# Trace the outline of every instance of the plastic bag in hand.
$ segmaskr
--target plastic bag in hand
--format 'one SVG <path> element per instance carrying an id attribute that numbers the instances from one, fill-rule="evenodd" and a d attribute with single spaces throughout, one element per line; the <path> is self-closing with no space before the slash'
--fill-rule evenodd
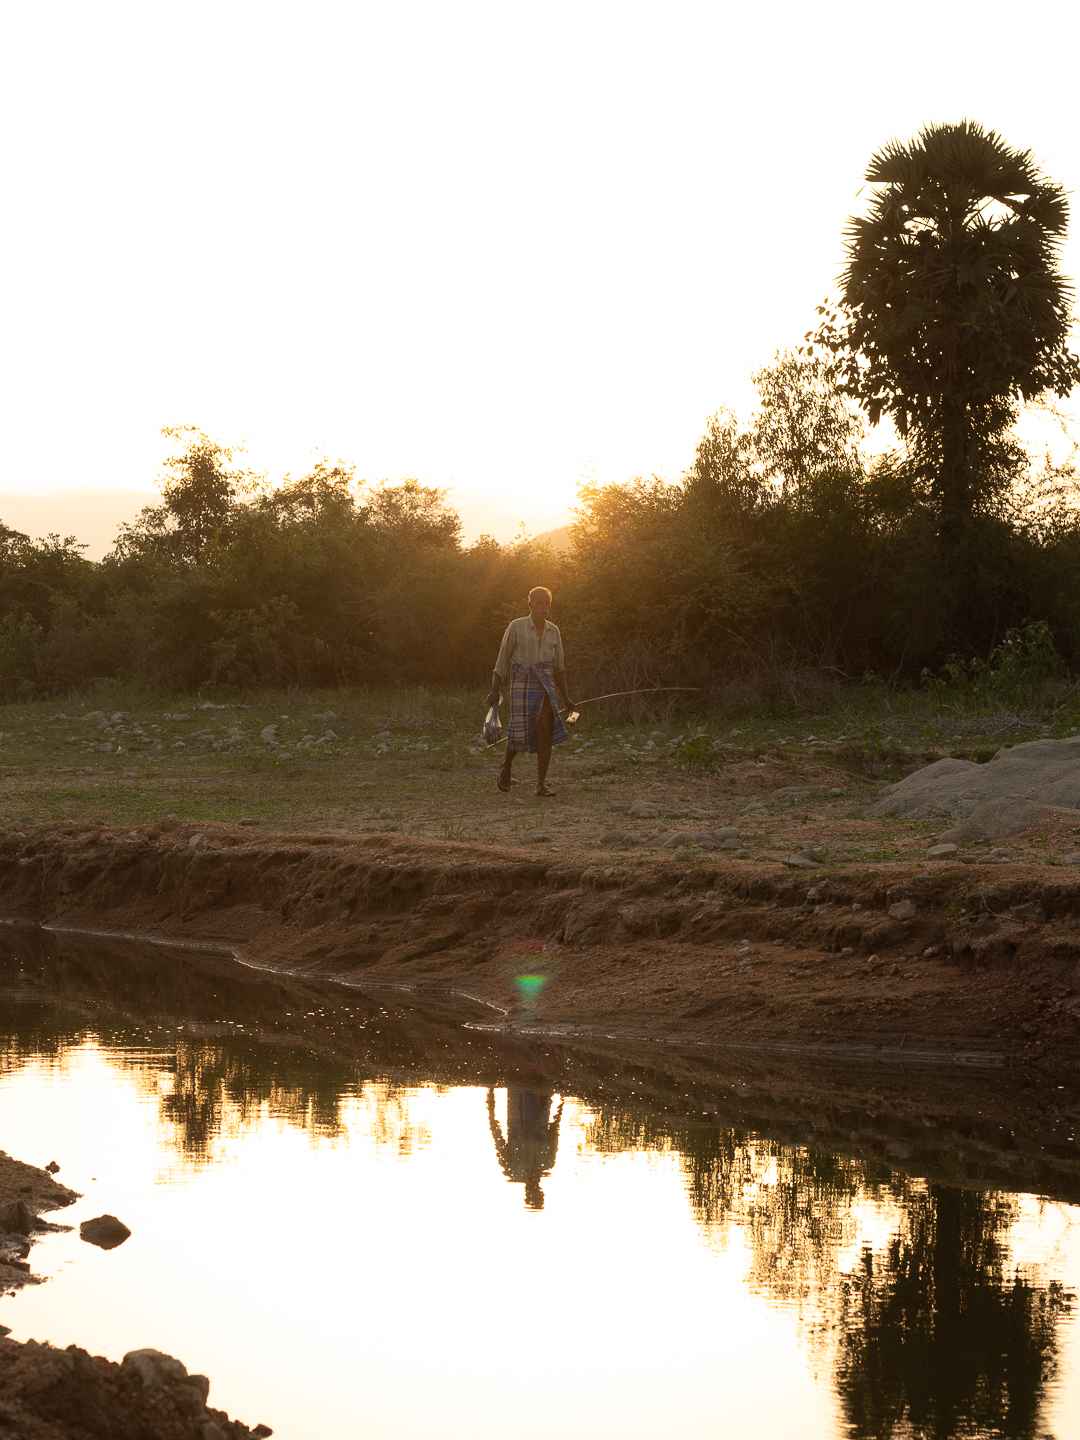
<path id="1" fill-rule="evenodd" d="M 498 742 L 502 737 L 502 730 L 498 706 L 493 704 L 487 711 L 482 728 L 482 738 L 486 744 L 492 745 Z"/>

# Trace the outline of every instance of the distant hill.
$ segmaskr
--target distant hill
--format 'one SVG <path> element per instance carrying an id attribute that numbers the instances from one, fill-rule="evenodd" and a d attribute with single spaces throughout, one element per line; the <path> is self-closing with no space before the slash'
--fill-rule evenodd
<path id="1" fill-rule="evenodd" d="M 535 541 L 547 544 L 558 554 L 568 553 L 572 545 L 572 525 L 565 525 L 560 527 L 543 532 L 533 537 Z"/>
<path id="2" fill-rule="evenodd" d="M 84 553 L 88 559 L 99 560 L 111 549 L 121 523 L 133 520 L 144 506 L 160 503 L 160 494 L 152 491 L 118 490 L 72 490 L 26 495 L 0 492 L 0 523 L 36 539 L 53 532 L 63 536 L 74 535 L 86 546 Z M 470 531 L 505 534 L 504 544 L 512 544 L 512 526 L 521 525 L 521 519 L 498 513 L 467 496 L 463 498 L 466 544 L 471 540 Z M 549 544 L 556 553 L 563 554 L 570 550 L 571 524 L 536 533 L 532 540 Z"/>
<path id="3" fill-rule="evenodd" d="M 67 490 L 28 496 L 0 492 L 0 522 L 35 539 L 54 532 L 64 537 L 73 535 L 87 547 L 84 553 L 91 560 L 99 560 L 111 549 L 121 523 L 133 520 L 144 506 L 155 503 L 160 498 L 151 492 L 128 490 Z"/>

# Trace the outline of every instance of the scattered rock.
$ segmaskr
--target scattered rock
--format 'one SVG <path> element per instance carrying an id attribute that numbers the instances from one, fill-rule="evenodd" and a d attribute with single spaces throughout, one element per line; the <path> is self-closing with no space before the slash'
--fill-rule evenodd
<path id="1" fill-rule="evenodd" d="M 152 1348 L 144 1348 L 128 1352 L 123 1358 L 121 1366 L 136 1372 L 145 1387 L 159 1387 L 164 1386 L 175 1380 L 187 1381 L 189 1377 L 187 1369 L 178 1359 Z M 207 1380 L 207 1394 L 210 1387 Z"/>
<path id="2" fill-rule="evenodd" d="M 804 854 L 794 854 L 783 857 L 782 863 L 790 868 L 798 868 L 803 869 L 816 868 L 819 862 Z"/>
<path id="3" fill-rule="evenodd" d="M 902 899 L 890 905 L 887 912 L 891 919 L 905 921 L 914 918 L 917 912 L 917 906 L 909 899 Z"/>
<path id="4" fill-rule="evenodd" d="M 276 724 L 269 724 L 260 729 L 260 738 L 264 744 L 271 746 L 275 746 L 279 744 L 279 738 Z"/>
<path id="5" fill-rule="evenodd" d="M 104 1249 L 114 1248 L 125 1241 L 132 1234 L 128 1227 L 112 1215 L 105 1214 L 83 1222 L 80 1226 L 80 1235 L 83 1240 Z"/>
<path id="6" fill-rule="evenodd" d="M 942 858 L 956 854 L 959 850 L 959 846 L 956 843 L 946 842 L 933 845 L 926 852 L 927 858 L 934 859 Z"/>
<path id="7" fill-rule="evenodd" d="M 654 803 L 642 800 L 635 800 L 629 805 L 627 813 L 636 818 L 654 818 L 660 814 L 660 808 Z"/>
<path id="8" fill-rule="evenodd" d="M 743 843 L 739 836 L 739 832 L 733 827 L 724 827 L 720 830 L 675 832 L 666 839 L 665 844 L 673 848 L 689 846 L 696 846 L 700 848 L 715 851 L 719 850 L 728 851 L 740 849 Z"/>

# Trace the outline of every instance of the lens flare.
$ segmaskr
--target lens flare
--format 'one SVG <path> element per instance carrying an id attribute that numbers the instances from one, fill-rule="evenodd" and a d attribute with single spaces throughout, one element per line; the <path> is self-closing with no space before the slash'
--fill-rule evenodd
<path id="1" fill-rule="evenodd" d="M 536 1000 L 547 981 L 547 977 L 542 974 L 533 973 L 515 976 L 515 984 L 522 998 L 529 1000 Z"/>

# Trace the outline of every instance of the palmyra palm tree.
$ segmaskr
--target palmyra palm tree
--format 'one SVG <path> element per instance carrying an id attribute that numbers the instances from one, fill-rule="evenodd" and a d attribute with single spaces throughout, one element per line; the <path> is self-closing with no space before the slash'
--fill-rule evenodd
<path id="1" fill-rule="evenodd" d="M 1057 268 L 1058 250 L 1068 221 L 1065 193 L 1040 173 L 1029 152 L 1012 149 L 995 133 L 968 121 L 927 127 L 910 143 L 891 142 L 871 158 L 866 178 L 875 188 L 866 213 L 851 220 L 846 237 L 848 264 L 842 276 L 840 311 L 826 318 L 817 336 L 837 355 L 842 386 L 865 406 L 872 423 L 888 412 L 925 466 L 937 499 L 943 537 L 959 540 L 972 513 L 993 488 L 993 468 L 986 457 L 1015 417 L 1018 402 L 1050 391 L 1065 396 L 1080 379 L 1080 366 L 1068 347 L 1072 290 Z"/>

